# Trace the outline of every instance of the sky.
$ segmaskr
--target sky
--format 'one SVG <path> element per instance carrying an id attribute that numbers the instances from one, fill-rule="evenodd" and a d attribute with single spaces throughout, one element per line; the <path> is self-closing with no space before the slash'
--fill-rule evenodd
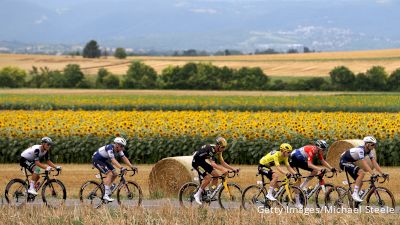
<path id="1" fill-rule="evenodd" d="M 325 51 L 400 48 L 400 29 L 397 28 L 400 21 L 400 0 L 237 0 L 149 0 L 145 1 L 129 0 L 0 0 L 0 41 L 16 41 L 26 43 L 79 45 L 95 38 L 101 45 L 139 49 L 152 49 L 167 50 L 191 48 L 209 50 L 234 49 L 246 51 L 270 48 L 283 49 L 307 46 L 313 49 Z"/>

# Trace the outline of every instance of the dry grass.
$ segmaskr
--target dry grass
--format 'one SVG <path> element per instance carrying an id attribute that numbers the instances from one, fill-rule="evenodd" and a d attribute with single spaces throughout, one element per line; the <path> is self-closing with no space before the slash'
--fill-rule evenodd
<path id="1" fill-rule="evenodd" d="M 99 68 L 103 67 L 116 74 L 124 74 L 126 71 L 131 60 L 140 60 L 153 67 L 157 72 L 161 72 L 165 68 L 170 65 L 183 65 L 188 62 L 210 62 L 218 66 L 226 66 L 236 68 L 247 66 L 256 67 L 261 67 L 266 74 L 270 76 L 328 76 L 330 70 L 336 66 L 345 65 L 355 73 L 364 72 L 371 67 L 375 65 L 380 65 L 386 68 L 387 72 L 392 72 L 399 67 L 400 57 L 400 49 L 391 49 L 387 50 L 381 50 L 342 52 L 311 53 L 303 54 L 256 55 L 236 56 L 220 56 L 198 57 L 130 57 L 123 60 L 119 60 L 112 57 L 96 59 L 86 59 L 81 57 L 61 56 L 25 55 L 0 54 L 0 68 L 7 66 L 17 66 L 26 70 L 30 70 L 33 66 L 42 67 L 46 66 L 54 70 L 56 69 L 61 70 L 68 64 L 80 64 L 86 74 L 96 74 Z"/>
<path id="2" fill-rule="evenodd" d="M 63 166 L 63 173 L 58 177 L 65 185 L 67 189 L 67 194 L 68 198 L 78 198 L 79 189 L 83 182 L 89 180 L 96 180 L 95 175 L 98 170 L 91 169 L 91 165 L 87 164 L 67 164 Z M 238 165 L 241 170 L 240 175 L 230 180 L 230 181 L 237 182 L 243 189 L 249 185 L 256 184 L 256 181 L 260 178 L 255 175 L 257 171 L 257 166 L 243 165 Z M 0 186 L 0 191 L 1 195 L 4 195 L 4 190 L 7 183 L 14 178 L 24 178 L 22 173 L 18 164 L 0 164 L 0 170 L 2 174 Z M 139 174 L 133 177 L 132 179 L 139 183 L 143 191 L 145 199 L 150 198 L 149 189 L 149 175 L 153 165 L 139 165 Z M 400 183 L 396 182 L 400 175 L 400 167 L 387 167 L 383 170 L 391 175 L 391 180 L 388 182 L 379 186 L 384 186 L 390 189 L 394 195 L 398 204 L 400 197 Z M 342 181 L 346 180 L 344 172 L 338 176 L 331 179 L 327 179 L 326 182 L 332 183 L 338 185 L 342 185 Z M 309 184 L 312 185 L 316 183 L 315 179 Z M 308 174 L 304 172 L 303 175 Z"/>
<path id="3" fill-rule="evenodd" d="M 166 206 L 154 209 L 146 209 L 140 208 L 130 209 L 118 208 L 114 209 L 110 208 L 95 209 L 83 207 L 74 207 L 54 209 L 50 209 L 43 207 L 26 207 L 18 209 L 7 207 L 1 207 L 0 220 L 2 224 L 30 224 L 34 225 L 39 224 L 120 224 L 221 224 L 229 224 L 233 225 L 242 224 L 372 224 L 376 225 L 387 224 L 397 224 L 400 218 L 400 214 L 396 213 L 392 214 L 369 214 L 365 213 L 349 214 L 341 213 L 333 214 L 325 213 L 317 214 L 285 213 L 281 215 L 268 213 L 269 214 L 260 213 L 256 211 L 243 211 L 235 210 L 231 211 L 215 210 L 211 210 L 206 208 L 182 210 L 172 206 Z"/>

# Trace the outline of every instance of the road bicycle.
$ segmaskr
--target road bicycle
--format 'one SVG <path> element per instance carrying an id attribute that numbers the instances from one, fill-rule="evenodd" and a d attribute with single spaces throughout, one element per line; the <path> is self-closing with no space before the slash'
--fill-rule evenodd
<path id="1" fill-rule="evenodd" d="M 298 208 L 297 204 L 301 204 L 301 208 L 305 208 L 307 204 L 307 198 L 305 193 L 298 187 L 293 184 L 298 180 L 294 177 L 288 178 L 287 176 L 282 180 L 278 181 L 280 184 L 277 190 L 273 194 L 277 201 L 271 201 L 266 197 L 268 192 L 266 186 L 268 183 L 266 182 L 265 175 L 258 172 L 257 176 L 261 175 L 261 181 L 257 181 L 257 184 L 248 186 L 243 192 L 241 200 L 242 206 L 246 210 L 255 208 L 258 209 L 262 208 L 269 209 L 273 207 L 294 208 Z"/>
<path id="2" fill-rule="evenodd" d="M 56 208 L 61 206 L 65 201 L 67 196 L 66 189 L 63 183 L 59 179 L 50 178 L 51 171 L 46 171 L 43 173 L 38 174 L 43 176 L 43 182 L 38 181 L 35 187 L 36 191 L 39 191 L 41 189 L 42 200 L 47 206 Z M 25 176 L 25 180 L 18 178 L 12 179 L 6 186 L 5 193 L 5 197 L 8 204 L 14 206 L 20 206 L 25 204 L 28 202 L 34 202 L 37 196 L 30 193 L 28 193 L 29 185 L 29 178 L 31 175 L 29 171 L 25 168 L 21 167 Z M 54 176 L 58 176 L 62 170 L 57 170 L 57 172 Z"/>
<path id="3" fill-rule="evenodd" d="M 371 176 L 369 180 L 363 180 L 362 183 L 369 182 L 369 188 L 360 191 L 360 198 L 365 201 L 361 202 L 357 202 L 353 200 L 352 195 L 353 191 L 351 185 L 356 182 L 350 182 L 348 173 L 346 170 L 346 179 L 347 179 L 344 183 L 348 185 L 347 187 L 337 186 L 327 191 L 325 198 L 325 207 L 331 207 L 358 208 L 365 203 L 365 205 L 373 208 L 377 208 L 387 210 L 390 208 L 395 209 L 396 203 L 393 195 L 391 191 L 384 187 L 377 187 L 375 184 L 376 182 L 383 183 L 387 181 L 388 177 L 379 175 Z M 380 182 L 379 180 L 383 178 Z"/>
<path id="4" fill-rule="evenodd" d="M 334 185 L 330 183 L 325 183 L 324 176 L 328 177 L 326 178 L 331 178 L 336 174 L 338 173 L 330 172 L 332 174 L 328 175 L 327 174 L 327 170 L 323 169 L 320 174 L 309 176 L 305 176 L 301 178 L 311 178 L 315 177 L 319 178 L 317 183 L 313 188 L 312 186 L 305 190 L 303 190 L 307 197 L 308 201 L 309 204 L 311 199 L 313 195 L 314 196 L 315 204 L 317 208 L 320 208 L 325 205 L 325 198 L 327 191 L 328 191 L 335 186 Z"/>
<path id="5" fill-rule="evenodd" d="M 111 188 L 111 196 L 115 191 L 117 196 L 117 201 L 119 205 L 125 207 L 140 206 L 142 202 L 143 198 L 143 194 L 141 188 L 137 182 L 133 181 L 127 181 L 125 178 L 125 173 L 121 173 L 118 175 L 120 179 L 118 184 Z M 92 180 L 87 181 L 81 186 L 79 194 L 80 201 L 84 204 L 91 205 L 95 208 L 99 208 L 102 204 L 106 204 L 109 202 L 103 199 L 105 191 L 104 182 L 105 177 L 101 172 L 95 176 L 100 179 L 102 179 L 100 183 L 96 181 Z M 132 169 L 134 170 L 129 169 L 125 171 L 132 174 L 129 176 L 134 176 L 138 170 Z"/>
<path id="6" fill-rule="evenodd" d="M 239 174 L 234 171 L 229 171 L 227 175 L 213 176 L 212 179 L 217 179 L 221 180 L 215 189 L 207 189 L 202 192 L 201 200 L 203 205 L 210 205 L 213 201 L 218 201 L 220 208 L 225 209 L 229 209 L 240 208 L 241 194 L 242 194 L 240 186 L 238 184 L 231 182 L 227 182 L 227 178 L 232 178 Z M 200 173 L 198 178 L 199 182 L 187 182 L 180 188 L 179 193 L 179 200 L 181 207 L 187 208 L 193 206 L 193 204 L 198 204 L 195 202 L 194 195 L 198 190 L 203 179 Z"/>

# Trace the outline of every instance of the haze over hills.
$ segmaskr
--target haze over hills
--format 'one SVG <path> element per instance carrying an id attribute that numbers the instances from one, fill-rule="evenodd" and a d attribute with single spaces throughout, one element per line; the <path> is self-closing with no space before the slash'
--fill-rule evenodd
<path id="1" fill-rule="evenodd" d="M 392 48 L 400 48 L 400 31 L 397 27 L 400 20 L 400 0 L 276 0 L 173 0 L 148 0 L 144 1 L 134 0 L 11 0 L 0 0 L 0 49 L 12 48 L 11 46 L 54 44 L 68 48 L 74 45 L 84 45 L 89 39 L 96 39 L 101 46 L 140 49 L 173 50 L 178 49 L 197 49 L 213 51 L 227 49 L 236 49 L 249 52 L 259 49 L 273 48 L 280 50 L 305 46 L 320 51 L 358 50 Z"/>

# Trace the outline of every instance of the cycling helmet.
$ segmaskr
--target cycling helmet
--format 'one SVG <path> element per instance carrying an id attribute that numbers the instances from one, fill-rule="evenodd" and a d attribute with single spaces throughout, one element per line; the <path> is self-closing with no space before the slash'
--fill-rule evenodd
<path id="1" fill-rule="evenodd" d="M 287 143 L 284 143 L 280 145 L 280 151 L 285 152 L 290 152 L 292 151 L 292 147 L 291 145 Z"/>
<path id="2" fill-rule="evenodd" d="M 326 150 L 328 147 L 328 143 L 327 145 L 326 141 L 322 140 L 317 140 L 315 143 L 316 146 L 321 149 Z"/>
<path id="3" fill-rule="evenodd" d="M 372 136 L 366 136 L 366 138 L 365 136 L 363 140 L 364 142 L 365 143 L 372 143 L 376 144 L 377 142 L 377 140 Z"/>
<path id="4" fill-rule="evenodd" d="M 114 143 L 121 144 L 119 145 L 126 146 L 126 141 L 124 138 L 120 137 L 117 137 L 114 139 Z"/>
<path id="5" fill-rule="evenodd" d="M 53 144 L 52 139 L 48 137 L 44 137 L 41 139 L 41 143 L 47 143 L 51 145 Z"/>
<path id="6" fill-rule="evenodd" d="M 227 147 L 227 142 L 225 138 L 221 137 L 217 137 L 216 140 L 216 145 L 220 146 L 221 147 L 225 147 L 223 148 Z"/>

